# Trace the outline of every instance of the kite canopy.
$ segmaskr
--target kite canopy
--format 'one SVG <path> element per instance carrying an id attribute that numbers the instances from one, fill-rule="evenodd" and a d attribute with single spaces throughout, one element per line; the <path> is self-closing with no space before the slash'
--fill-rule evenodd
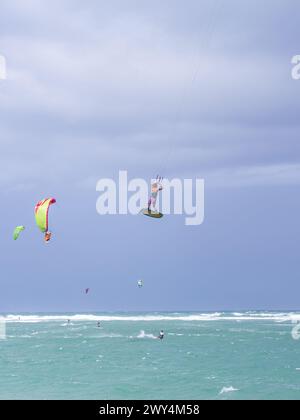
<path id="1" fill-rule="evenodd" d="M 141 288 L 143 287 L 143 282 L 144 281 L 140 280 L 138 282 L 138 287 Z"/>
<path id="2" fill-rule="evenodd" d="M 37 225 L 41 231 L 41 232 L 45 233 L 48 232 L 48 228 L 49 226 L 48 221 L 49 209 L 51 205 L 56 203 L 56 200 L 53 198 L 50 198 L 43 200 L 38 203 L 35 208 L 35 216 Z"/>
<path id="3" fill-rule="evenodd" d="M 19 237 L 21 233 L 21 232 L 25 230 L 25 227 L 23 226 L 19 226 L 15 228 L 13 236 L 14 240 L 17 240 Z"/>

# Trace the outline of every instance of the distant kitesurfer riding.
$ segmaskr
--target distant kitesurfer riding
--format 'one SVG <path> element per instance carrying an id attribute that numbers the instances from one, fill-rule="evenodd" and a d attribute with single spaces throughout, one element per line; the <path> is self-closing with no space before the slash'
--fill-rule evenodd
<path id="1" fill-rule="evenodd" d="M 158 339 L 163 340 L 165 335 L 164 331 L 162 329 L 159 334 Z"/>

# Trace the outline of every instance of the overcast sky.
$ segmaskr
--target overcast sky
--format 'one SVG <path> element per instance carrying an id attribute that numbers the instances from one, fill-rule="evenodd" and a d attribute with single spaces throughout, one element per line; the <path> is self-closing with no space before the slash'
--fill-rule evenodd
<path id="1" fill-rule="evenodd" d="M 0 19 L 0 53 L 7 61 L 7 81 L 0 80 L 0 172 L 1 217 L 0 312 L 39 311 L 180 310 L 265 309 L 299 309 L 300 277 L 299 259 L 300 169 L 299 117 L 300 107 L 300 82 L 291 79 L 292 57 L 300 53 L 299 34 L 300 7 L 297 0 L 116 0 L 2 0 Z M 149 179 L 162 170 L 166 178 L 205 178 L 205 224 L 197 227 L 186 227 L 181 216 L 168 216 L 160 221 L 130 216 L 99 216 L 96 212 L 96 181 L 103 177 L 117 177 L 119 170 L 128 170 L 129 176 Z M 37 201 L 48 196 L 55 197 L 58 204 L 51 209 L 52 242 L 47 247 L 34 224 L 33 209 Z M 11 241 L 13 228 L 21 223 L 28 228 L 18 243 Z M 135 286 L 140 277 L 146 285 L 142 291 Z M 82 291 L 88 286 L 92 293 L 87 298 Z"/>

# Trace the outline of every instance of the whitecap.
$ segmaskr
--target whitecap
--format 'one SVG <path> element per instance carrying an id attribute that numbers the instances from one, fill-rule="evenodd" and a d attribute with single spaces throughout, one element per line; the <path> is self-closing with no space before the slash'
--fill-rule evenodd
<path id="1" fill-rule="evenodd" d="M 140 331 L 140 333 L 137 337 L 137 338 L 142 339 L 148 338 L 149 339 L 157 339 L 157 337 L 152 334 L 146 334 L 145 331 L 141 330 L 143 331 Z"/>
<path id="2" fill-rule="evenodd" d="M 238 392 L 239 390 L 231 386 L 232 387 L 225 387 L 221 390 L 220 395 L 221 395 L 234 392 Z"/>

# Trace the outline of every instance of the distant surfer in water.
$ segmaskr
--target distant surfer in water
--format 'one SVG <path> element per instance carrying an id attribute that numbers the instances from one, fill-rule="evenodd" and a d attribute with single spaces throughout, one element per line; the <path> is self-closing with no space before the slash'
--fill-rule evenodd
<path id="1" fill-rule="evenodd" d="M 101 325 L 100 321 L 98 321 L 97 326 L 99 329 L 101 326 Z"/>
<path id="2" fill-rule="evenodd" d="M 161 340 L 163 340 L 165 335 L 164 331 L 162 330 L 161 330 L 158 337 L 157 338 Z"/>

